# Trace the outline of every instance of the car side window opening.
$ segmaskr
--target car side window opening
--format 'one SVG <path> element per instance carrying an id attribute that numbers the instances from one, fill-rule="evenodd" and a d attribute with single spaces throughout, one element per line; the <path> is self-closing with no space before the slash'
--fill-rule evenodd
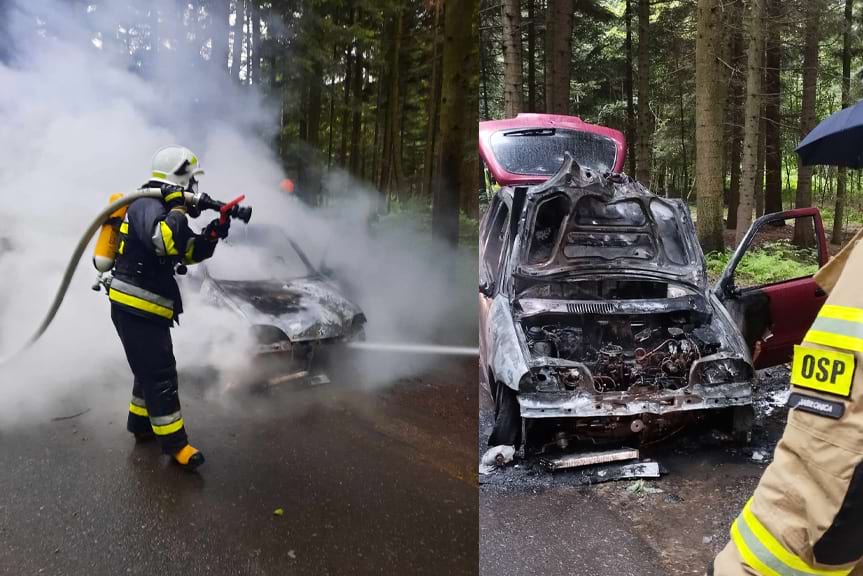
<path id="1" fill-rule="evenodd" d="M 504 241 L 506 234 L 509 211 L 508 206 L 503 202 L 499 202 L 499 206 L 497 212 L 493 215 L 493 219 L 489 227 L 484 254 L 485 264 L 491 275 L 491 279 L 497 279 L 501 260 L 501 255 Z"/>
<path id="2" fill-rule="evenodd" d="M 487 242 L 488 232 L 494 219 L 495 215 L 500 203 L 500 199 L 499 196 L 494 196 L 491 201 L 488 209 L 484 217 L 480 220 L 479 240 L 480 246 L 485 246 Z"/>
<path id="3" fill-rule="evenodd" d="M 666 204 L 662 200 L 651 200 L 650 207 L 653 218 L 656 224 L 659 238 L 662 243 L 666 257 L 674 263 L 680 265 L 685 265 L 688 260 L 685 248 L 685 244 L 679 226 L 675 212 Z"/>
<path id="4" fill-rule="evenodd" d="M 537 208 L 528 255 L 528 263 L 532 265 L 546 262 L 552 257 L 555 246 L 560 235 L 561 228 L 570 212 L 571 203 L 568 197 L 561 194 L 542 201 Z"/>
<path id="5" fill-rule="evenodd" d="M 797 243 L 793 242 L 794 228 L 794 220 L 787 221 L 785 226 L 764 225 L 756 233 L 734 271 L 734 282 L 737 289 L 742 289 L 766 286 L 804 278 L 812 276 L 819 269 L 819 255 L 814 217 L 807 216 L 796 219 L 805 233 L 803 241 Z"/>

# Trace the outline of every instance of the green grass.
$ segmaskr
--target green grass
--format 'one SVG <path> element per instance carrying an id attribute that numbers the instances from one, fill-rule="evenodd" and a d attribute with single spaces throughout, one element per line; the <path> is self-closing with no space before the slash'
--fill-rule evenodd
<path id="1" fill-rule="evenodd" d="M 795 247 L 789 240 L 778 240 L 771 242 L 767 242 L 756 248 L 750 248 L 739 264 L 735 272 L 736 283 L 738 287 L 758 286 L 813 275 L 818 270 L 818 257 L 815 249 Z M 727 264 L 732 253 L 729 249 L 722 252 L 711 252 L 706 255 L 708 272 L 709 277 L 714 280 L 719 276 Z"/>

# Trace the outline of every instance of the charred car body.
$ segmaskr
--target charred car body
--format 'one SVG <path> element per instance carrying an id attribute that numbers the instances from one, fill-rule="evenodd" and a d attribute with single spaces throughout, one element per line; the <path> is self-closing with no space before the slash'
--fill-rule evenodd
<path id="1" fill-rule="evenodd" d="M 768 364 L 753 362 L 751 351 L 757 342 L 766 362 L 784 362 L 819 308 L 820 298 L 811 279 L 801 279 L 813 296 L 796 306 L 800 326 L 778 334 L 771 315 L 788 303 L 787 285 L 744 291 L 735 288 L 733 270 L 745 250 L 745 241 L 714 290 L 708 286 L 705 261 L 685 202 L 658 197 L 619 171 L 625 146 L 622 135 L 566 117 L 522 115 L 516 119 L 481 124 L 481 151 L 490 180 L 505 185 L 498 189 L 480 227 L 480 335 L 481 373 L 494 398 L 496 422 L 489 444 L 523 444 L 527 451 L 542 450 L 550 427 L 558 440 L 658 434 L 689 416 L 727 408 L 736 431 L 744 433 L 750 425 L 754 369 Z M 754 230 L 774 218 L 794 218 L 798 214 L 786 213 L 759 219 Z M 519 152 L 515 147 L 529 147 L 539 139 L 539 150 Z M 817 212 L 800 214 L 818 220 Z"/>
<path id="2" fill-rule="evenodd" d="M 192 281 L 204 297 L 214 305 L 233 311 L 252 333 L 255 343 L 257 376 L 276 381 L 312 380 L 317 384 L 326 379 L 319 372 L 329 351 L 340 344 L 364 338 L 365 317 L 361 309 L 346 296 L 335 282 L 315 268 L 299 245 L 278 229 L 259 227 L 232 234 L 220 247 L 222 257 L 200 265 Z"/>

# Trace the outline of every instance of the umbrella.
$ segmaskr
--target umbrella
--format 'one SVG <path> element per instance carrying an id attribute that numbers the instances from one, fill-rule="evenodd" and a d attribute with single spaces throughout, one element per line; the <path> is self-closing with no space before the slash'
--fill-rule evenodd
<path id="1" fill-rule="evenodd" d="M 836 112 L 818 124 L 803 140 L 797 147 L 796 151 L 804 165 L 821 165 L 844 166 L 850 168 L 863 168 L 863 100 L 849 107 Z"/>

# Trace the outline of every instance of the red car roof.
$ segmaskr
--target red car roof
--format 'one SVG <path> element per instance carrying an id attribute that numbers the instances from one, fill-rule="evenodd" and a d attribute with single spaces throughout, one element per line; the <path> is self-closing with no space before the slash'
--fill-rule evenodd
<path id="1" fill-rule="evenodd" d="M 602 126 L 586 123 L 577 117 L 573 116 L 527 113 L 521 113 L 516 118 L 479 122 L 479 148 L 480 154 L 492 175 L 498 183 L 504 186 L 522 184 L 532 184 L 544 181 L 547 177 L 535 175 L 514 174 L 506 171 L 496 159 L 490 145 L 491 135 L 502 130 L 507 130 L 533 128 L 563 128 L 602 135 L 607 137 L 614 141 L 616 148 L 616 154 L 613 171 L 618 172 L 622 171 L 626 158 L 626 140 L 624 134 L 617 130 Z"/>

